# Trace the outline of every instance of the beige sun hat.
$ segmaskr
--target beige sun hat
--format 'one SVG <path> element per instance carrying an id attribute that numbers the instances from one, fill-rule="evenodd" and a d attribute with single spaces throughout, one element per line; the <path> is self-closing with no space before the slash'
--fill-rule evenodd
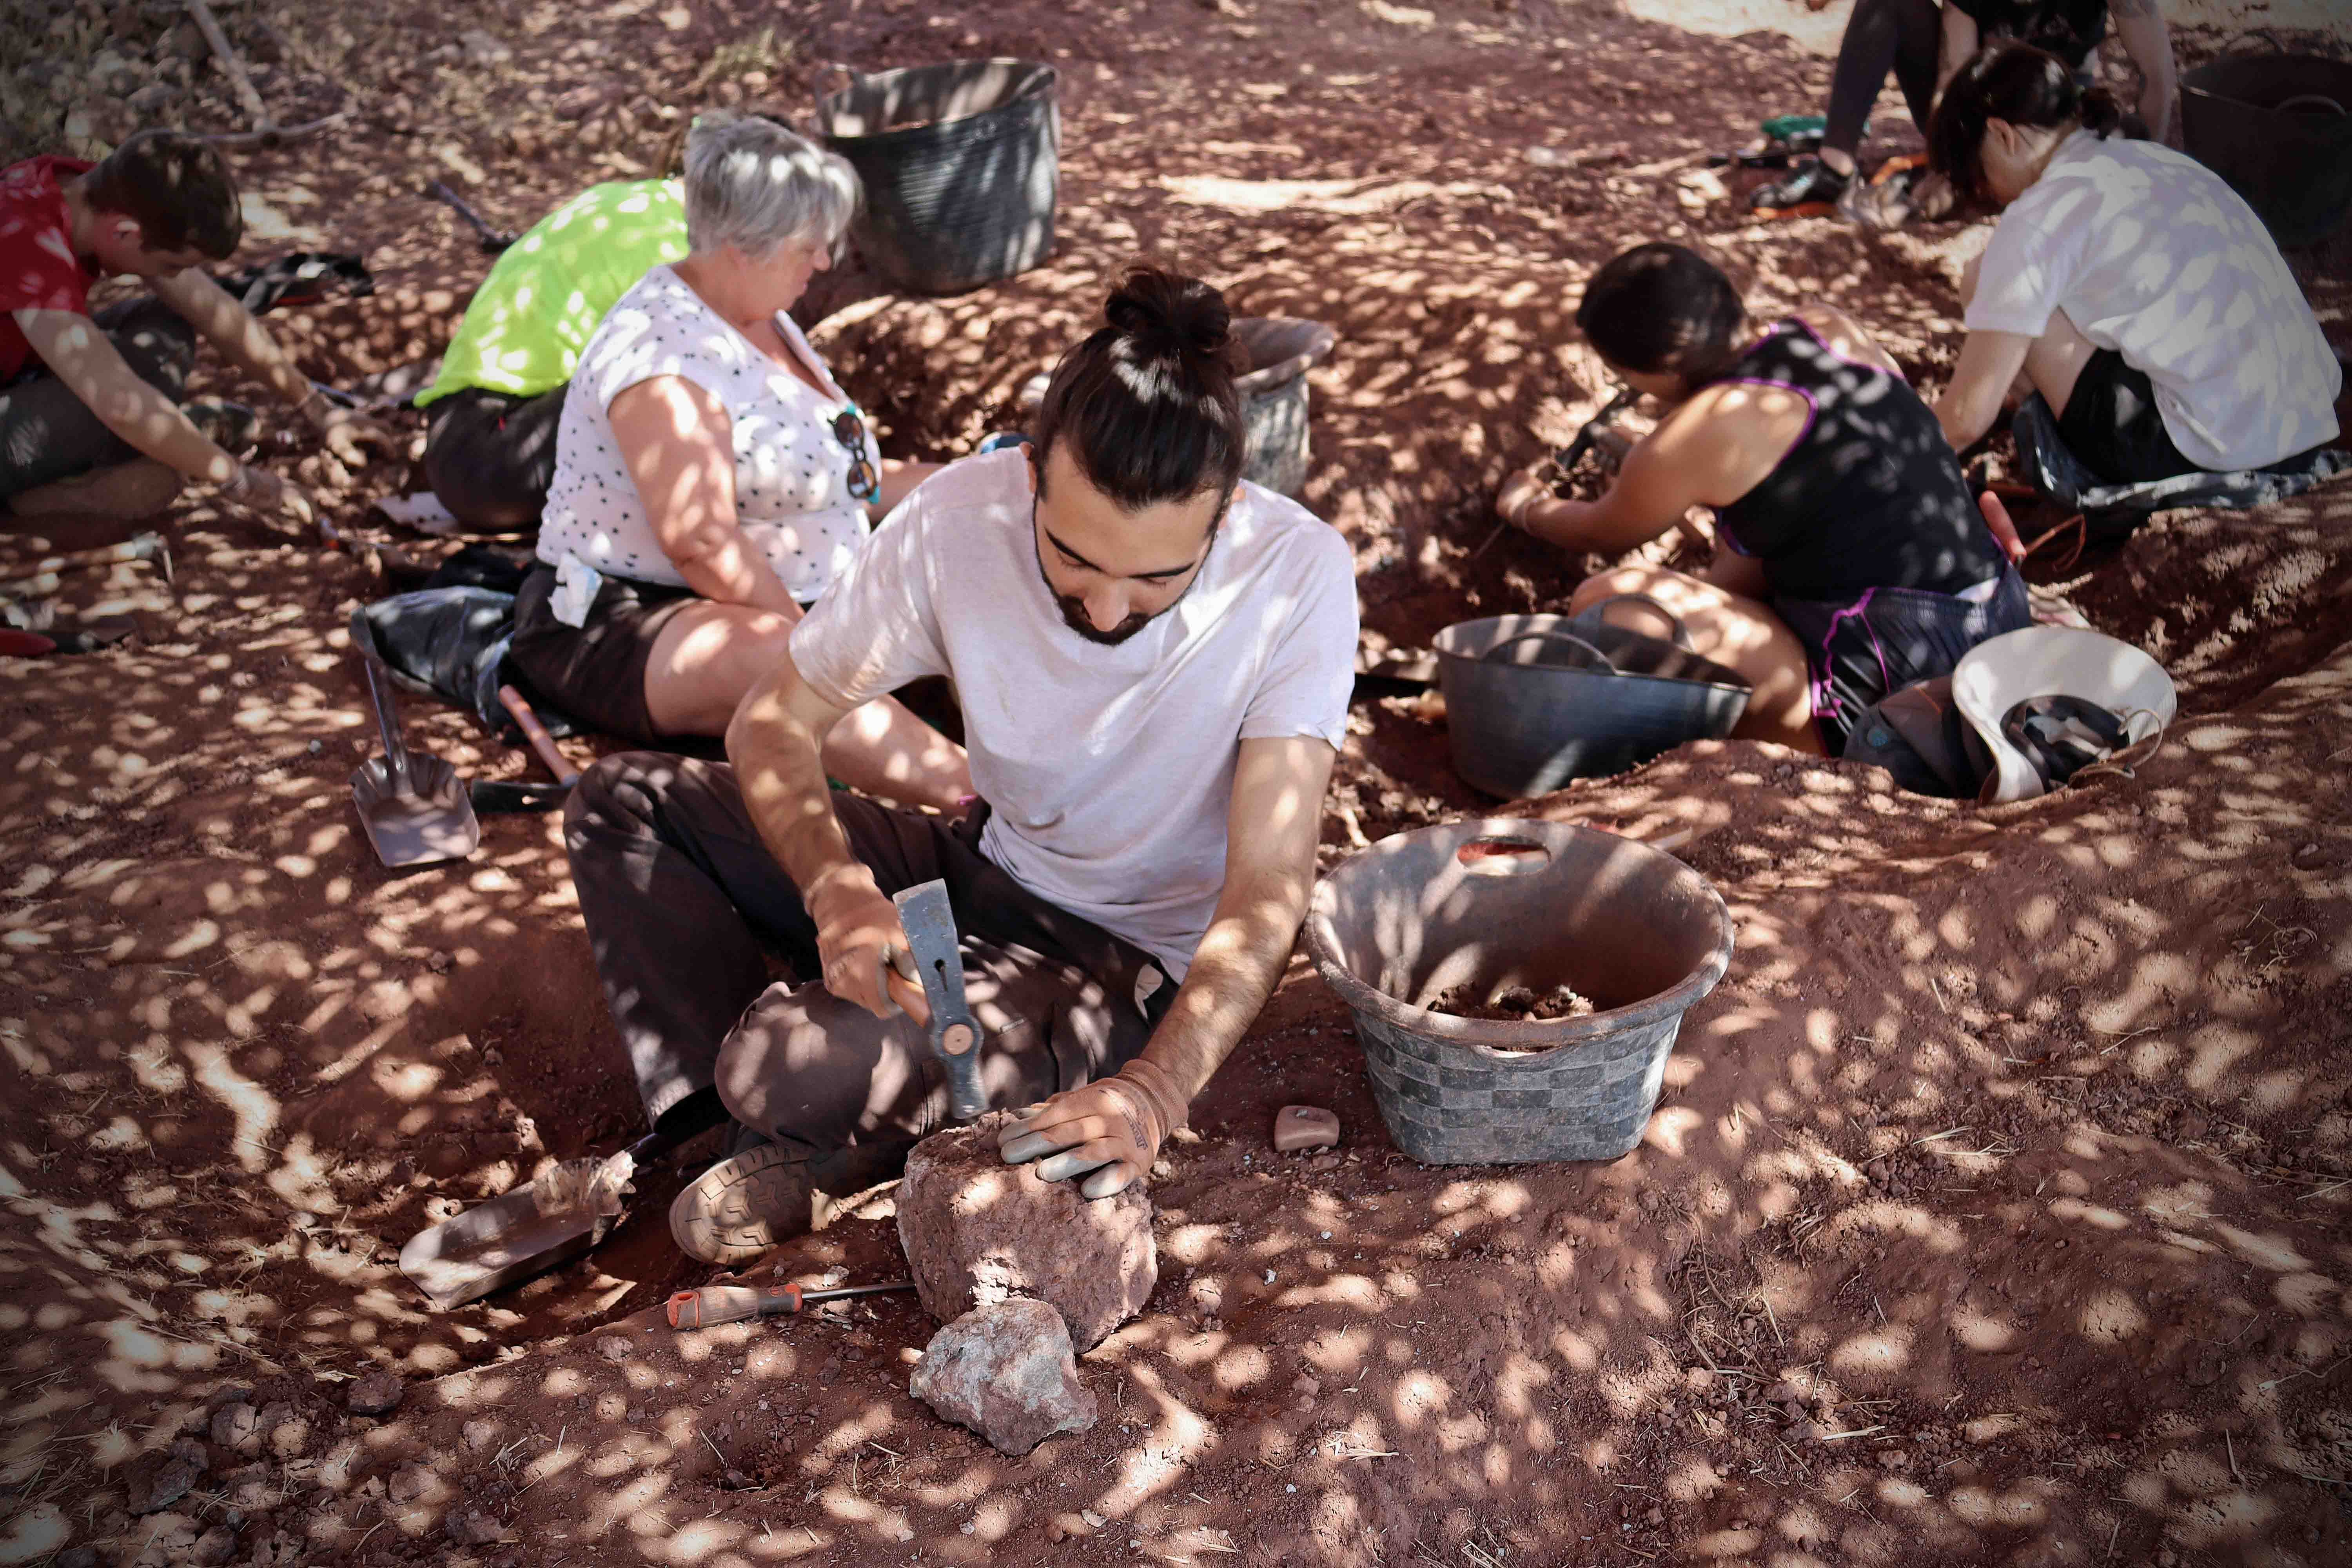
<path id="1" fill-rule="evenodd" d="M 1992 755 L 1996 769 L 1980 798 L 1996 803 L 2035 798 L 2048 787 L 2028 759 L 2001 735 L 2002 718 L 2018 703 L 2035 697 L 2066 695 L 2094 703 L 2122 719 L 2129 743 L 2144 742 L 2171 723 L 2178 707 L 2174 682 L 2154 658 L 2131 645 L 2094 631 L 2038 625 L 1987 639 L 1962 657 L 1953 673 L 1954 701 Z"/>

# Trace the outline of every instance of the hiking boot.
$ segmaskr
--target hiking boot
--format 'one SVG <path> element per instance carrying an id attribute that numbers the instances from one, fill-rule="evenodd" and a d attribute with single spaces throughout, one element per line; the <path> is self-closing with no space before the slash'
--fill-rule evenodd
<path id="1" fill-rule="evenodd" d="M 813 1222 L 813 1191 L 805 1163 L 777 1144 L 761 1144 L 717 1163 L 680 1192 L 669 1208 L 672 1236 L 682 1251 L 703 1263 L 733 1266 L 751 1261 L 782 1241 L 810 1231 Z"/>
<path id="2" fill-rule="evenodd" d="M 1816 158 L 1799 164 L 1786 178 L 1756 189 L 1749 197 L 1750 209 L 1759 212 L 1784 211 L 1811 206 L 1833 207 L 1852 184 L 1850 175 L 1840 174 Z"/>
<path id="3" fill-rule="evenodd" d="M 258 428 L 258 419 L 254 408 L 233 401 L 189 403 L 182 407 L 183 414 L 203 435 L 232 456 L 240 456 L 251 448 Z"/>

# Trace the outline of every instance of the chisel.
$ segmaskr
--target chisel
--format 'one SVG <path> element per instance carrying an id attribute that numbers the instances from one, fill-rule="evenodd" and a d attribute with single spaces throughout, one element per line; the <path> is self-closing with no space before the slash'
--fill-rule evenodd
<path id="1" fill-rule="evenodd" d="M 838 1299 L 913 1289 L 911 1279 L 883 1284 L 808 1290 L 794 1283 L 775 1287 L 712 1286 L 677 1291 L 666 1301 L 666 1316 L 671 1328 L 682 1331 L 761 1318 L 797 1314 L 809 1305 Z"/>

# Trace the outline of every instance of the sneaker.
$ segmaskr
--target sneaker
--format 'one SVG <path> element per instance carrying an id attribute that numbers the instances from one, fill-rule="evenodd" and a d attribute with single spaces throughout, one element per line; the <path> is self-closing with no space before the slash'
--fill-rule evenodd
<path id="1" fill-rule="evenodd" d="M 1756 212 L 1785 212 L 1817 205 L 1826 210 L 1834 206 L 1851 184 L 1851 177 L 1838 174 L 1815 158 L 1801 163 L 1786 178 L 1758 188 L 1749 196 L 1749 207 Z"/>
<path id="2" fill-rule="evenodd" d="M 783 1241 L 809 1231 L 813 1224 L 813 1192 L 805 1164 L 780 1146 L 762 1143 L 715 1163 L 679 1193 L 670 1207 L 670 1226 L 676 1244 L 688 1255 L 707 1264 L 732 1266 L 751 1261 Z"/>

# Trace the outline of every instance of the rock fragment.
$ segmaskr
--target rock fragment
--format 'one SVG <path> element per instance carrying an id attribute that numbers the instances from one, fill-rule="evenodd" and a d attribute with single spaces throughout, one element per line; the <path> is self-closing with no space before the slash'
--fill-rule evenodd
<path id="1" fill-rule="evenodd" d="M 1061 1314 L 1045 1302 L 1021 1298 L 975 1309 L 945 1327 L 932 1340 L 910 1378 L 909 1391 L 947 1419 L 970 1427 L 1006 1455 L 1024 1455 L 1051 1435 L 1089 1429 L 1098 1418 L 1095 1397 L 1078 1381 L 1069 1334 Z"/>
<path id="2" fill-rule="evenodd" d="M 214 1412 L 209 1427 L 211 1441 L 242 1457 L 251 1457 L 258 1452 L 261 1442 L 257 1414 L 252 1405 L 240 1401 L 226 1405 Z"/>
<path id="3" fill-rule="evenodd" d="M 216 1525 L 205 1531 L 195 1542 L 191 1552 L 191 1561 L 204 1568 L 216 1568 L 228 1563 L 236 1555 L 239 1542 L 236 1531 L 226 1525 Z"/>
<path id="4" fill-rule="evenodd" d="M 451 1510 L 445 1521 L 445 1531 L 453 1542 L 465 1546 L 481 1546 L 496 1543 L 504 1538 L 504 1528 L 496 1517 L 481 1510 L 461 1507 Z"/>
<path id="5" fill-rule="evenodd" d="M 946 1323 L 979 1308 L 1028 1296 L 1049 1303 L 1060 1312 L 1074 1349 L 1082 1353 L 1141 1309 L 1158 1280 L 1150 1202 L 1138 1187 L 1096 1202 L 1081 1197 L 1075 1182 L 1045 1182 L 1034 1163 L 1009 1166 L 998 1153 L 998 1132 L 1013 1113 L 994 1112 L 926 1140 L 911 1153 L 896 1198 L 899 1236 L 922 1303 L 934 1318 Z"/>
<path id="6" fill-rule="evenodd" d="M 1334 1147 L 1339 1140 L 1340 1125 L 1335 1114 L 1322 1108 L 1299 1104 L 1285 1105 L 1276 1115 L 1271 1136 L 1274 1150 L 1284 1152 Z"/>
<path id="7" fill-rule="evenodd" d="M 185 1496 L 207 1467 L 201 1455 L 174 1450 L 131 1475 L 128 1489 L 127 1505 L 133 1515 L 144 1515 L 163 1510 Z"/>
<path id="8" fill-rule="evenodd" d="M 346 1399 L 347 1408 L 354 1415 L 374 1416 L 389 1414 L 398 1406 L 404 1395 L 404 1382 L 398 1374 L 388 1371 L 378 1371 L 362 1375 L 352 1384 Z"/>

